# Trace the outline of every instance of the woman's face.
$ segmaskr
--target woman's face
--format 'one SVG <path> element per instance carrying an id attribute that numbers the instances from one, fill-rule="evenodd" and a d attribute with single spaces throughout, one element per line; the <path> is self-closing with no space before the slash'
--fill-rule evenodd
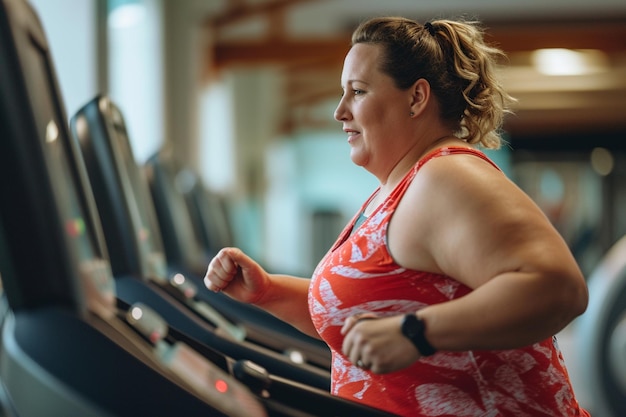
<path id="1" fill-rule="evenodd" d="M 383 51 L 383 46 L 369 44 L 355 44 L 345 58 L 341 81 L 343 94 L 334 114 L 335 119 L 343 124 L 343 130 L 348 134 L 348 142 L 351 147 L 351 160 L 357 165 L 364 167 L 377 176 L 387 175 L 406 150 L 407 143 L 403 143 L 409 129 L 411 97 L 410 91 L 401 90 L 396 87 L 392 78 L 379 70 L 380 57 Z"/>

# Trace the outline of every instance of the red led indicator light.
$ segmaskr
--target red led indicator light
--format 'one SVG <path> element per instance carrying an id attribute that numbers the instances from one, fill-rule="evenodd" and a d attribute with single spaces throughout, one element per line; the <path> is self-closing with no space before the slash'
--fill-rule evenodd
<path id="1" fill-rule="evenodd" d="M 226 393 L 228 390 L 228 385 L 225 381 L 220 379 L 215 382 L 215 387 L 218 392 L 222 393 Z"/>

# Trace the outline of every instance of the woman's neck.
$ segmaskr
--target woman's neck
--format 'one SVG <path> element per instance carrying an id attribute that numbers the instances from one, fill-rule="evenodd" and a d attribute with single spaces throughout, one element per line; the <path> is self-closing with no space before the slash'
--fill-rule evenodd
<path id="1" fill-rule="evenodd" d="M 415 145 L 409 149 L 407 153 L 396 163 L 384 180 L 379 178 L 382 190 L 387 189 L 390 193 L 412 167 L 420 160 L 428 154 L 436 149 L 446 146 L 458 146 L 466 143 L 461 140 L 448 134 L 429 141 L 425 142 L 417 141 Z"/>

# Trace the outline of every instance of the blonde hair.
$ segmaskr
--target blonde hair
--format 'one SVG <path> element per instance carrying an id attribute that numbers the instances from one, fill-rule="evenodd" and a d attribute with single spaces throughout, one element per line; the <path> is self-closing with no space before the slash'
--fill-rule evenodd
<path id="1" fill-rule="evenodd" d="M 401 17 L 380 17 L 363 22 L 353 33 L 352 44 L 365 43 L 382 45 L 385 51 L 379 68 L 393 78 L 398 88 L 407 89 L 421 78 L 426 79 L 439 103 L 441 111 L 440 115 L 454 130 L 457 136 L 471 144 L 478 144 L 486 148 L 496 149 L 501 146 L 500 130 L 506 113 L 510 112 L 509 106 L 514 100 L 503 88 L 496 76 L 498 61 L 506 56 L 502 51 L 485 43 L 482 29 L 477 22 L 445 20 L 437 20 L 423 24 Z"/>

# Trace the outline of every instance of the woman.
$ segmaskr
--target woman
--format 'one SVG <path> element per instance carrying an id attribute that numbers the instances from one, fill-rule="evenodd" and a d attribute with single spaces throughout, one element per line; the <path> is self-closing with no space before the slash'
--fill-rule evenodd
<path id="1" fill-rule="evenodd" d="M 237 248 L 224 248 L 210 263 L 205 281 L 208 287 L 264 309 L 328 343 L 333 354 L 332 393 L 404 416 L 584 416 L 588 413 L 578 406 L 554 335 L 587 308 L 587 291 L 584 278 L 564 241 L 537 206 L 474 146 L 500 147 L 498 132 L 511 99 L 496 80 L 495 66 L 502 53 L 484 43 L 481 30 L 475 23 L 443 20 L 422 24 L 403 18 L 375 18 L 360 25 L 354 32 L 341 77 L 343 95 L 334 115 L 346 132 L 353 162 L 376 176 L 380 184 L 315 270 L 312 280 L 269 274 Z"/>

